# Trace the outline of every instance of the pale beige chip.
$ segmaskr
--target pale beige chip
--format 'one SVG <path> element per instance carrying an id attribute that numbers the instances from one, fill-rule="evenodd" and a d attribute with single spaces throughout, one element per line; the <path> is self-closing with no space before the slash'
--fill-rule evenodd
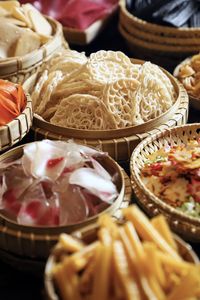
<path id="1" fill-rule="evenodd" d="M 0 6 L 0 16 L 3 17 L 10 16 L 11 14 L 9 11 Z"/>
<path id="2" fill-rule="evenodd" d="M 15 25 L 22 27 L 26 27 L 28 25 L 26 23 L 21 21 L 21 20 L 11 17 L 7 17 L 7 22 L 9 22 Z"/>
<path id="3" fill-rule="evenodd" d="M 14 56 L 22 56 L 27 54 L 39 48 L 40 46 L 40 37 L 36 34 L 30 30 L 31 31 L 27 30 L 28 31 L 24 32 L 18 40 L 14 54 Z"/>
<path id="4" fill-rule="evenodd" d="M 15 7 L 12 11 L 12 16 L 19 20 L 23 22 L 27 25 L 27 27 L 31 28 L 31 24 L 29 18 L 27 18 L 27 17 L 24 13 L 21 7 Z"/>
<path id="5" fill-rule="evenodd" d="M 14 8 L 19 7 L 20 7 L 20 3 L 17 1 L 0 1 L 0 7 L 6 10 L 11 12 Z"/>
<path id="6" fill-rule="evenodd" d="M 23 9 L 26 9 L 27 7 L 27 14 L 29 17 L 33 28 L 37 33 L 42 35 L 49 36 L 52 34 L 52 28 L 48 21 L 43 16 L 40 12 L 35 9 L 31 4 L 25 4 L 24 6 L 23 4 Z"/>
<path id="7" fill-rule="evenodd" d="M 107 110 L 103 102 L 96 97 L 95 96 L 87 95 L 75 94 L 77 95 L 72 95 L 65 99 L 61 101 L 57 110 L 50 122 L 55 125 L 72 128 L 91 130 L 109 129 L 116 128 L 114 121 Z"/>

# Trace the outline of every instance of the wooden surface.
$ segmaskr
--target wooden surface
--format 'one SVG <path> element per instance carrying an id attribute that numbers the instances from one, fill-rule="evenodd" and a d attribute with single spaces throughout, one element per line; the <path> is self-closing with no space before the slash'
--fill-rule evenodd
<path id="1" fill-rule="evenodd" d="M 29 273 L 23 272 L 23 264 L 21 267 L 21 271 L 10 266 L 0 261 L 0 299 L 5 300 L 40 300 L 44 299 L 43 278 L 42 271 L 38 276 L 34 276 Z M 117 17 L 115 20 L 96 40 L 86 47 L 74 47 L 71 45 L 75 50 L 84 51 L 88 54 L 95 51 L 103 49 L 106 50 L 120 50 L 129 55 L 130 55 L 122 38 L 117 31 Z M 200 122 L 200 112 L 193 110 L 195 109 L 190 108 L 189 115 L 189 122 Z M 22 144 L 32 140 L 33 136 L 30 134 L 22 140 Z M 193 245 L 195 250 L 200 256 L 200 246 L 198 243 L 197 245 Z M 124 164 L 123 168 L 124 166 L 128 170 L 128 166 Z M 169 71 L 173 71 L 171 68 Z"/>

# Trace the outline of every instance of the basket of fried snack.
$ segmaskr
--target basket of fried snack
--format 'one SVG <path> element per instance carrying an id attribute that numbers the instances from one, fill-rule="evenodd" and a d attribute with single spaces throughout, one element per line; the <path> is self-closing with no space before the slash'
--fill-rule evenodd
<path id="1" fill-rule="evenodd" d="M 147 138 L 138 145 L 133 152 L 130 161 L 131 179 L 132 187 L 136 196 L 137 201 L 150 216 L 154 216 L 160 213 L 164 214 L 173 230 L 187 240 L 194 242 L 200 242 L 200 206 L 199 202 L 200 180 L 199 174 L 200 164 L 200 125 L 197 123 L 167 129 L 160 133 Z"/>
<path id="2" fill-rule="evenodd" d="M 160 14 L 160 20 L 169 14 L 169 10 L 173 10 L 173 16 L 171 15 L 170 21 L 177 22 L 178 19 L 182 21 L 187 15 L 187 9 L 182 19 L 178 12 L 182 4 L 182 14 L 184 10 L 183 6 L 188 4 L 190 7 L 197 5 L 196 3 L 193 5 L 190 0 L 184 3 L 184 4 L 178 1 L 171 1 L 171 3 L 164 1 L 152 1 L 148 2 L 142 1 L 141 2 L 133 1 L 120 0 L 119 5 L 120 9 L 119 16 L 119 30 L 125 41 L 130 51 L 139 58 L 152 60 L 154 62 L 167 68 L 173 68 L 184 58 L 197 52 L 200 44 L 200 33 L 199 26 L 188 22 L 187 26 L 181 25 L 169 26 L 169 23 L 161 22 L 161 24 L 153 23 L 152 19 L 146 19 L 148 13 L 152 16 L 156 17 L 156 13 Z M 194 23 L 196 23 L 199 18 L 194 17 Z M 142 9 L 146 6 L 146 12 Z M 140 10 L 140 16 L 136 15 Z M 165 5 L 169 7 L 164 10 Z M 136 9 L 132 10 L 133 6 Z M 142 16 L 142 10 L 144 13 Z M 198 27 L 191 27 L 196 26 Z"/>
<path id="3" fill-rule="evenodd" d="M 19 1 L 0 1 L 0 77 L 5 78 L 11 81 L 21 83 L 32 74 L 35 74 L 43 63 L 49 59 L 57 50 L 63 47 L 68 48 L 67 44 L 64 40 L 61 24 L 51 18 L 45 17 L 36 9 L 30 4 L 20 5 Z"/>
<path id="4" fill-rule="evenodd" d="M 165 218 L 161 215 L 149 220 L 137 206 L 133 205 L 128 208 L 123 210 L 125 221 L 121 224 L 117 224 L 108 216 L 104 216 L 98 220 L 98 225 L 86 228 L 81 231 L 74 233 L 74 237 L 65 234 L 61 234 L 58 242 L 47 262 L 45 272 L 45 287 L 49 300 L 88 299 L 92 300 L 109 299 L 139 299 L 143 300 L 162 299 L 170 300 L 185 299 L 197 299 L 200 294 L 200 277 L 199 260 L 189 245 L 179 238 L 173 235 L 169 228 Z"/>
<path id="5" fill-rule="evenodd" d="M 23 87 L 19 84 L 15 84 L 6 80 L 0 80 L 0 152 L 6 150 L 11 147 L 18 142 L 22 140 L 22 139 L 29 131 L 32 124 L 33 115 L 32 110 L 32 102 L 29 94 L 24 92 Z"/>
<path id="6" fill-rule="evenodd" d="M 133 149 L 142 139 L 150 134 L 153 130 L 158 132 L 164 128 L 185 123 L 187 119 L 188 97 L 185 91 L 175 78 L 157 66 L 148 62 L 129 59 L 126 55 L 119 51 L 99 51 L 87 57 L 82 53 L 73 50 L 65 50 L 51 59 L 37 76 L 32 76 L 24 83 L 24 87 L 31 93 L 33 100 L 34 120 L 33 129 L 35 133 L 35 139 L 45 138 L 56 139 L 67 139 L 72 137 L 79 142 L 100 148 L 107 152 L 115 159 L 119 161 L 127 161 Z"/>
<path id="7" fill-rule="evenodd" d="M 199 53 L 191 57 L 187 58 L 176 67 L 174 71 L 174 76 L 182 83 L 189 95 L 190 101 L 190 102 L 194 108 L 199 109 L 200 109 L 200 55 Z"/>

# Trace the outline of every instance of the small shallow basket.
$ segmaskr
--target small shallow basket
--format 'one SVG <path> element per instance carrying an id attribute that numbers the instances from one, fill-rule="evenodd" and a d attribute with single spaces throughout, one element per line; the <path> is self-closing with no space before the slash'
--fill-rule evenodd
<path id="1" fill-rule="evenodd" d="M 195 109 L 200 110 L 200 99 L 196 98 L 188 93 L 189 97 L 189 103 L 191 103 L 191 104 Z M 175 69 L 174 68 L 173 76 L 177 78 L 179 73 L 180 68 L 184 65 L 188 63 L 191 59 L 191 57 L 188 57 L 179 64 L 177 65 Z"/>
<path id="2" fill-rule="evenodd" d="M 141 19 L 131 14 L 126 8 L 125 0 L 120 0 L 120 12 L 119 29 L 123 37 L 124 37 L 129 48 L 133 53 L 136 53 L 136 50 L 141 50 L 143 55 L 148 55 L 155 61 L 160 60 L 164 65 L 168 63 L 170 66 L 170 57 L 171 59 L 171 65 L 177 61 L 182 59 L 190 54 L 197 52 L 199 48 L 200 44 L 200 28 L 176 28 L 154 24 Z M 144 52 L 148 50 L 148 54 Z"/>
<path id="3" fill-rule="evenodd" d="M 51 39 L 45 44 L 39 48 L 30 53 L 23 56 L 11 57 L 6 59 L 0 60 L 0 78 L 7 79 L 13 82 L 22 83 L 33 74 L 35 74 L 43 63 L 49 60 L 52 55 L 63 47 L 68 49 L 68 45 L 63 36 L 62 25 L 58 22 L 48 17 L 46 17 L 53 29 L 53 35 Z"/>
<path id="4" fill-rule="evenodd" d="M 24 136 L 28 133 L 32 124 L 33 115 L 32 108 L 32 102 L 29 94 L 26 93 L 27 103 L 25 108 L 21 114 L 13 120 L 7 124 L 3 126 L 0 126 L 0 152 L 6 150 L 11 147 L 18 142 L 21 141 Z"/>
<path id="5" fill-rule="evenodd" d="M 125 162 L 129 161 L 132 151 L 138 143 L 146 137 L 154 132 L 159 132 L 166 128 L 173 127 L 177 125 L 181 125 L 187 123 L 188 111 L 188 96 L 185 90 L 174 77 L 164 70 L 164 71 L 170 79 L 173 85 L 177 95 L 176 101 L 170 109 L 158 117 L 145 123 L 135 126 L 114 130 L 81 130 L 70 128 L 65 128 L 51 124 L 48 122 L 43 120 L 36 115 L 34 117 L 33 123 L 34 139 L 38 140 L 46 138 L 50 139 L 67 140 L 73 138 L 78 143 L 96 147 L 105 152 L 108 152 L 111 157 L 120 162 Z M 30 92 L 34 87 L 36 76 L 32 75 L 24 84 L 24 88 Z M 143 64 L 145 62 L 143 61 L 133 59 L 132 61 L 139 64 Z"/>
<path id="6" fill-rule="evenodd" d="M 119 195 L 113 204 L 99 214 L 89 218 L 81 223 L 65 226 L 43 227 L 39 227 L 21 225 L 7 217 L 3 212 L 0 212 L 0 252 L 7 252 L 7 257 L 10 257 L 10 261 L 16 261 L 17 256 L 19 261 L 23 262 L 27 259 L 36 261 L 45 259 L 49 254 L 50 249 L 57 241 L 59 234 L 63 232 L 71 233 L 73 231 L 81 228 L 96 221 L 99 215 L 106 213 L 113 215 L 117 219 L 121 219 L 121 211 L 120 209 L 128 206 L 131 200 L 131 188 L 129 178 L 114 160 L 108 156 L 106 156 L 99 161 L 111 175 L 118 173 L 117 184 L 117 188 L 119 192 Z M 23 146 L 20 146 L 7 152 L 0 156 L 0 163 L 21 157 L 23 152 Z"/>
<path id="7" fill-rule="evenodd" d="M 144 166 L 145 162 L 148 158 L 148 155 L 154 152 L 167 145 L 174 145 L 187 144 L 188 141 L 192 139 L 196 139 L 200 138 L 200 124 L 190 124 L 192 125 L 187 125 L 173 128 L 151 136 L 146 139 L 139 144 L 134 151 L 131 157 L 130 165 L 131 175 L 131 183 L 138 202 L 146 212 L 149 216 L 154 216 L 160 213 L 165 215 L 172 229 L 177 233 L 187 240 L 195 242 L 200 242 L 200 218 L 196 218 L 188 216 L 184 213 L 179 211 L 166 203 L 157 197 L 151 192 L 147 189 L 145 185 L 142 181 L 140 176 L 142 167 Z"/>
<path id="8" fill-rule="evenodd" d="M 45 274 L 44 278 L 46 295 L 48 300 L 61 300 L 61 299 L 56 292 L 53 280 L 52 274 L 52 270 L 54 266 L 56 261 L 56 257 L 55 256 L 52 252 L 47 261 L 45 269 Z M 198 264 L 199 260 L 197 256 L 190 245 L 184 242 L 182 239 L 175 235 L 175 239 L 178 246 L 179 252 L 183 258 L 185 260 L 192 263 Z M 77 237 L 83 241 L 87 244 L 89 244 L 96 240 L 98 227 L 97 225 L 93 225 L 85 228 L 79 231 L 73 233 L 73 236 Z"/>

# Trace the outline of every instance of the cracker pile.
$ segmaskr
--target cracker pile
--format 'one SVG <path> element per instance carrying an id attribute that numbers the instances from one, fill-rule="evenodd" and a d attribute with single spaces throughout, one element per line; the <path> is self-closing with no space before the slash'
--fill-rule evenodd
<path id="1" fill-rule="evenodd" d="M 32 95 L 34 111 L 43 118 L 53 124 L 58 126 L 89 130 L 97 130 L 118 129 L 143 123 L 158 116 L 170 108 L 173 104 L 175 100 L 175 92 L 172 84 L 169 78 L 161 71 L 159 67 L 148 62 L 143 65 L 133 64 L 129 58 L 121 52 L 107 51 L 102 50 L 92 54 L 87 58 L 84 53 L 80 53 L 72 50 L 66 50 L 55 56 L 40 74 L 36 85 Z"/>
<path id="2" fill-rule="evenodd" d="M 190 95 L 195 98 L 200 99 L 200 53 L 197 54 L 191 57 L 192 58 L 188 60 L 180 67 L 179 72 L 177 76 L 186 89 L 189 95 Z"/>
<path id="3" fill-rule="evenodd" d="M 39 11 L 30 4 L 26 4 L 22 5 L 17 1 L 0 1 L 0 58 L 4 59 L 8 57 L 22 56 L 31 52 L 37 49 L 51 38 L 52 31 L 52 27 Z"/>

